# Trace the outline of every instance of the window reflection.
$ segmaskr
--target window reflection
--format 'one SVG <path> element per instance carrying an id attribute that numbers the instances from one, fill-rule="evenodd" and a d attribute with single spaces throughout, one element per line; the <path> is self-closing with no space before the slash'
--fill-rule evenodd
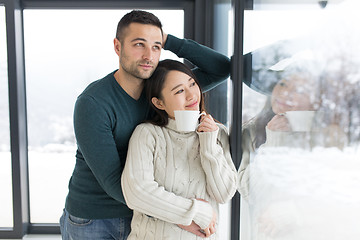
<path id="1" fill-rule="evenodd" d="M 357 12 L 352 11 L 360 6 L 358 2 L 349 0 L 334 4 L 328 4 L 325 9 L 318 9 L 316 18 L 306 10 L 290 11 L 283 15 L 278 11 L 266 11 L 265 17 L 275 14 L 274 21 L 268 24 L 274 26 L 274 31 L 286 31 L 287 27 L 296 32 L 298 25 L 293 25 L 289 12 L 294 16 L 308 16 L 304 24 L 313 21 L 317 27 L 294 37 L 282 37 L 258 48 L 251 50 L 252 62 L 252 79 L 255 89 L 265 97 L 265 102 L 257 113 L 249 117 L 247 102 L 253 102 L 250 94 L 244 100 L 244 116 L 247 118 L 243 126 L 243 156 L 240 168 L 242 199 L 242 239 L 356 239 L 360 237 L 360 232 L 355 223 L 360 214 L 360 175 L 359 147 L 360 137 L 360 61 L 358 44 L 360 36 L 353 23 L 359 21 Z M 262 23 L 262 12 L 255 13 L 257 21 Z M 315 22 L 321 15 L 321 22 Z"/>
<path id="2" fill-rule="evenodd" d="M 65 201 L 68 182 L 74 166 L 76 149 L 72 123 L 73 108 L 76 98 L 90 82 L 100 78 L 118 67 L 118 59 L 112 47 L 118 21 L 129 10 L 35 10 L 25 9 L 24 14 L 24 28 L 28 114 L 29 170 L 31 222 L 36 223 L 58 223 Z M 184 21 L 184 12 L 180 10 L 151 10 L 163 23 L 165 32 L 170 33 L 178 37 L 183 37 Z M 173 53 L 162 52 L 162 58 L 177 58 Z"/>
<path id="3" fill-rule="evenodd" d="M 9 113 L 9 104 L 7 66 L 6 36 L 5 13 L 5 6 L 0 6 L 0 77 L 0 148 L 0 203 L 0 227 L 13 227 L 12 196 L 12 178 L 10 146 L 10 136 Z"/>

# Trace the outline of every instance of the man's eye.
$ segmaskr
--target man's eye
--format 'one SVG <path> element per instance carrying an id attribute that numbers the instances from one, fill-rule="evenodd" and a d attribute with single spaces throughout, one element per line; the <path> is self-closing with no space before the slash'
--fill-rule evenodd
<path id="1" fill-rule="evenodd" d="M 135 46 L 143 46 L 143 43 L 136 43 Z"/>
<path id="2" fill-rule="evenodd" d="M 160 50 L 161 48 L 158 46 L 157 46 L 152 47 L 156 50 Z"/>

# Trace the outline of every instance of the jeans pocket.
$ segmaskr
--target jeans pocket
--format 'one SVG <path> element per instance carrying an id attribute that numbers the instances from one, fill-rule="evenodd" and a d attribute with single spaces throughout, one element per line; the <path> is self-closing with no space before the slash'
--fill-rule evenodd
<path id="1" fill-rule="evenodd" d="M 76 217 L 72 215 L 69 214 L 68 216 L 69 218 L 69 222 L 74 225 L 80 226 L 84 226 L 88 225 L 92 223 L 92 220 L 91 219 L 87 219 Z"/>

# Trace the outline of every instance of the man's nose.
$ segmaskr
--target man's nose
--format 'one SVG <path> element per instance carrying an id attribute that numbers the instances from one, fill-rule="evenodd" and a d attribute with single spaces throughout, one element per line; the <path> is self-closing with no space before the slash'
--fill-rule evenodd
<path id="1" fill-rule="evenodd" d="M 153 61 L 153 53 L 151 48 L 150 47 L 146 47 L 144 51 L 143 58 L 144 59 L 147 61 Z"/>

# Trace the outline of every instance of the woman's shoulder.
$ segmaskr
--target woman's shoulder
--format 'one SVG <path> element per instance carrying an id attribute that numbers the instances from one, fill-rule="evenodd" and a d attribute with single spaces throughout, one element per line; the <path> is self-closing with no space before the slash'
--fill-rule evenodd
<path id="1" fill-rule="evenodd" d="M 221 123 L 216 123 L 216 125 L 217 125 L 219 129 L 218 128 L 218 132 L 217 136 L 218 140 L 222 141 L 227 140 L 225 141 L 229 141 L 229 131 L 227 127 Z"/>
<path id="2" fill-rule="evenodd" d="M 151 131 L 155 131 L 161 128 L 161 127 L 148 122 L 143 122 L 145 123 L 139 123 L 141 124 L 137 125 L 134 131 L 135 132 L 148 131 L 153 132 Z"/>
<path id="3" fill-rule="evenodd" d="M 130 143 L 134 142 L 141 143 L 139 142 L 146 144 L 151 143 L 155 143 L 159 138 L 161 135 L 161 127 L 158 126 L 150 123 L 142 123 L 138 125 L 137 125 L 134 130 L 132 134 L 130 139 Z"/>
<path id="4" fill-rule="evenodd" d="M 151 135 L 157 138 L 163 135 L 162 133 L 163 133 L 166 128 L 161 126 L 159 126 L 149 122 L 143 122 L 145 123 L 140 123 L 140 124 L 136 126 L 133 132 L 133 135 L 137 135 L 140 137 L 144 137 L 148 135 Z"/>
<path id="5" fill-rule="evenodd" d="M 216 122 L 216 126 L 217 125 L 219 129 L 219 133 L 221 133 L 222 132 L 227 134 L 228 136 L 229 132 L 228 129 L 224 124 Z"/>

